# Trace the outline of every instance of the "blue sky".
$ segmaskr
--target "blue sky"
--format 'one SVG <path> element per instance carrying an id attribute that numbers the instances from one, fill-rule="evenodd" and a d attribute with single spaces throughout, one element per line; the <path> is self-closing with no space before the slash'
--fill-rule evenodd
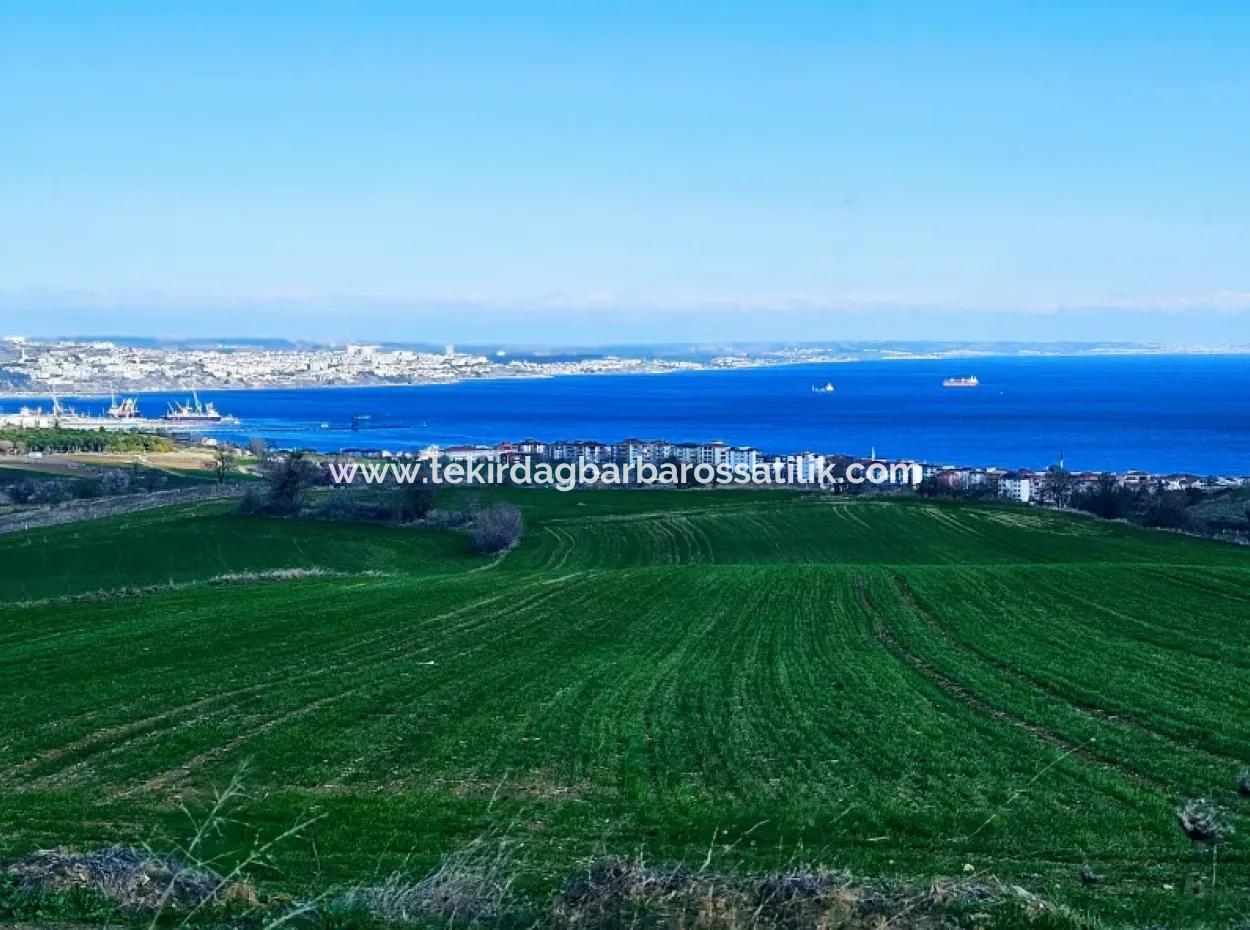
<path id="1" fill-rule="evenodd" d="M 25 3 L 0 0 L 0 321 L 3 331 L 574 341 L 683 338 L 1073 337 L 1250 341 L 1250 6 L 1243 3 L 518 3 Z"/>

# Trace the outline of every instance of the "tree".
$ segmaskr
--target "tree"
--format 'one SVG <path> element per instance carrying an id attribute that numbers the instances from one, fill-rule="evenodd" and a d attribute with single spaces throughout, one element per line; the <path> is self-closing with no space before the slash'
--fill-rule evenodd
<path id="1" fill-rule="evenodd" d="M 1041 492 L 1043 500 L 1047 501 L 1059 507 L 1067 506 L 1071 498 L 1074 484 L 1071 474 L 1061 466 L 1053 466 L 1047 470 L 1042 482 Z"/>
<path id="2" fill-rule="evenodd" d="M 303 452 L 294 452 L 285 456 L 267 459 L 263 466 L 263 474 L 266 485 L 266 496 L 262 508 L 264 512 L 280 515 L 296 515 L 303 506 L 309 490 L 317 483 L 319 472 L 317 464 Z"/>
<path id="3" fill-rule="evenodd" d="M 218 483 L 224 483 L 234 466 L 235 456 L 233 448 L 225 443 L 219 443 L 215 451 L 213 467 Z"/>
<path id="4" fill-rule="evenodd" d="M 481 553 L 491 553 L 502 552 L 515 546 L 523 533 L 524 523 L 521 511 L 510 503 L 502 502 L 477 511 L 471 533 L 474 551 Z"/>
<path id="5" fill-rule="evenodd" d="M 1149 527 L 1173 529 L 1188 529 L 1191 521 L 1187 508 L 1188 498 L 1183 492 L 1163 492 L 1151 495 L 1142 515 L 1142 524 Z"/>
<path id="6" fill-rule="evenodd" d="M 427 484 L 417 482 L 402 484 L 398 491 L 398 505 L 396 509 L 396 518 L 401 522 L 409 522 L 426 517 L 435 507 L 437 503 L 437 496 L 433 487 Z"/>
<path id="7" fill-rule="evenodd" d="M 1132 493 L 1120 487 L 1115 476 L 1110 474 L 1103 474 L 1098 479 L 1093 489 L 1077 495 L 1073 501 L 1074 506 L 1105 519 L 1117 519 L 1126 517 L 1129 513 L 1132 501 Z"/>
<path id="8" fill-rule="evenodd" d="M 247 447 L 250 454 L 255 458 L 257 462 L 262 463 L 268 458 L 269 452 L 269 445 L 262 437 L 251 437 L 248 441 Z"/>
<path id="9" fill-rule="evenodd" d="M 954 489 L 947 485 L 941 482 L 936 477 L 930 476 L 922 479 L 920 483 L 916 485 L 915 492 L 918 496 L 928 498 L 955 496 Z"/>

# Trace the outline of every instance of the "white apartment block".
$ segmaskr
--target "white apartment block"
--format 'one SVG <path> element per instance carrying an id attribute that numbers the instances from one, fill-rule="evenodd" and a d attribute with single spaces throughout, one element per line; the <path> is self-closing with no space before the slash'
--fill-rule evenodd
<path id="1" fill-rule="evenodd" d="M 998 484 L 998 492 L 1000 496 L 1022 503 L 1029 503 L 1033 496 L 1033 480 L 1028 474 L 1010 473 L 1000 476 Z"/>

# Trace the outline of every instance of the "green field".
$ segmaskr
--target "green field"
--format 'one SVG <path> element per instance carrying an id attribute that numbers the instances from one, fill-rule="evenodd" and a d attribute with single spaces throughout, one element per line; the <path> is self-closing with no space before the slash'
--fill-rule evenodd
<path id="1" fill-rule="evenodd" d="M 217 843 L 223 850 L 284 829 L 309 812 L 322 818 L 278 851 L 266 881 L 298 891 L 367 881 L 400 868 L 418 877 L 448 852 L 487 834 L 523 838 L 521 887 L 547 895 L 587 858 L 607 852 L 755 872 L 801 861 L 847 869 L 870 880 L 922 881 L 972 871 L 1022 885 L 1107 927 L 1227 927 L 1250 917 L 1250 825 L 1219 848 L 1217 885 L 1210 887 L 1211 856 L 1179 833 L 1173 811 L 1186 798 L 1209 797 L 1240 828 L 1250 800 L 1237 797 L 1236 775 L 1250 760 L 1250 550 L 1036 510 L 737 493 L 509 491 L 528 521 L 522 545 L 504 558 L 475 556 L 457 532 L 234 516 L 224 504 L 204 504 L 0 537 L 0 658 L 4 719 L 0 743 L 0 857 L 40 846 L 145 841 L 187 829 L 178 806 L 201 807 L 240 770 L 249 798 Z M 264 573 L 293 568 L 324 570 L 319 578 Z M 1102 878 L 1087 888 L 1076 874 L 1086 864 Z"/>
<path id="2" fill-rule="evenodd" d="M 140 484 L 155 479 L 159 480 L 161 489 L 194 486 L 216 481 L 216 476 L 208 470 L 190 470 L 125 463 L 114 463 L 94 465 L 56 460 L 45 463 L 20 460 L 21 464 L 0 460 L 0 487 L 29 479 L 36 481 L 59 479 L 70 481 L 97 478 L 111 470 L 121 470 Z"/>

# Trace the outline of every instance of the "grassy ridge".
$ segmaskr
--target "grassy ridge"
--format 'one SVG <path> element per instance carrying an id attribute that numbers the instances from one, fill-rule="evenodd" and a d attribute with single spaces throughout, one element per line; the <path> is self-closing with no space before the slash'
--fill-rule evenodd
<path id="1" fill-rule="evenodd" d="M 310 521 L 294 526 L 278 521 L 234 515 L 234 502 L 213 502 L 153 510 L 100 520 L 0 536 L 0 583 L 13 601 L 120 588 L 202 580 L 229 573 L 298 568 L 318 568 L 354 572 L 370 570 L 415 575 L 438 570 L 464 571 L 468 545 L 457 536 L 413 529 Z"/>
<path id="2" fill-rule="evenodd" d="M 139 838 L 179 823 L 170 799 L 200 799 L 248 760 L 249 821 L 277 831 L 311 808 L 325 814 L 310 837 L 279 855 L 286 882 L 352 881 L 401 866 L 419 874 L 443 852 L 501 824 L 525 838 L 529 884 L 548 888 L 585 856 L 607 849 L 700 863 L 711 848 L 725 867 L 761 869 L 800 858 L 890 877 L 960 873 L 966 862 L 1117 922 L 1156 917 L 1213 925 L 1243 909 L 1250 876 L 1245 830 L 1221 851 L 1220 890 L 1200 897 L 1163 889 L 1208 866 L 1172 824 L 1177 801 L 1203 794 L 1238 813 L 1233 776 L 1250 761 L 1250 699 L 1246 693 L 1250 554 L 1236 548 L 1020 509 L 820 501 L 785 495 L 511 492 L 528 516 L 524 544 L 498 563 L 468 555 L 462 537 L 419 530 L 238 518 L 211 504 L 0 539 L 0 583 L 16 593 L 0 611 L 0 679 L 6 682 L 6 732 L 0 742 L 0 853 L 53 843 Z M 173 579 L 190 586 L 88 602 L 12 605 L 15 600 Z M 222 573 L 283 568 L 328 569 L 343 575 L 217 586 L 192 583 Z M 1084 889 L 1073 874 L 1086 861 L 1107 878 L 1104 888 Z"/>

